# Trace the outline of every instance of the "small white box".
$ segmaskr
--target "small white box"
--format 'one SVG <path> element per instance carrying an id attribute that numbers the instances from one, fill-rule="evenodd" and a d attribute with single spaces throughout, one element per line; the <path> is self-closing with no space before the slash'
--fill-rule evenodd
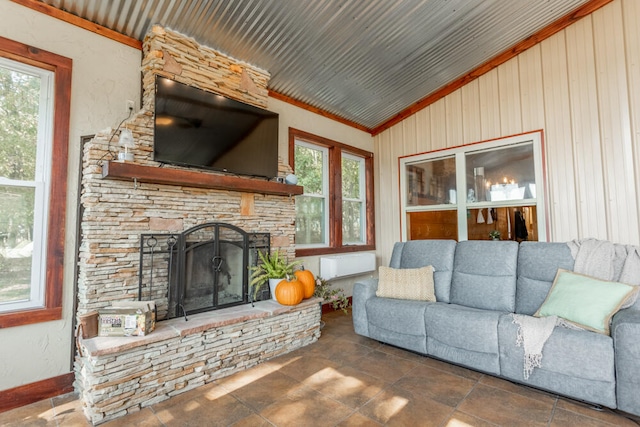
<path id="1" fill-rule="evenodd" d="M 115 301 L 110 308 L 99 309 L 98 324 L 98 336 L 143 336 L 148 334 L 155 329 L 155 303 L 151 301 Z"/>

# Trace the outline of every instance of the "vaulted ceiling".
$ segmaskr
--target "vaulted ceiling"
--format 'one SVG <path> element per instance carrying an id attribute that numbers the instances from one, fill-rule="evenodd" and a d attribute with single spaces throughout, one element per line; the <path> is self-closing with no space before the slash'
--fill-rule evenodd
<path id="1" fill-rule="evenodd" d="M 304 105 L 355 126 L 375 133 L 522 50 L 611 0 L 109 0 L 42 0 L 47 5 L 141 41 L 152 25 L 159 24 L 191 37 L 200 43 L 268 71 L 272 75 L 268 87 L 274 96 Z M 13 0 L 26 5 L 33 7 L 34 0 Z"/>

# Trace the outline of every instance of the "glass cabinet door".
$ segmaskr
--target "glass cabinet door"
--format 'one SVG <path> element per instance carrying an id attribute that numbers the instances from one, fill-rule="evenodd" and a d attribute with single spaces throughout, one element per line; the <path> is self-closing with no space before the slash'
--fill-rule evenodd
<path id="1" fill-rule="evenodd" d="M 521 144 L 465 153 L 466 165 L 467 201 L 471 203 L 476 202 L 536 199 L 536 187 L 533 144 L 529 142 Z"/>
<path id="2" fill-rule="evenodd" d="M 456 194 L 456 172 L 455 158 L 451 156 L 446 158 L 431 159 L 414 163 L 407 164 L 405 169 L 406 189 L 406 198 L 408 206 L 422 206 L 448 204 L 455 204 L 457 199 Z"/>

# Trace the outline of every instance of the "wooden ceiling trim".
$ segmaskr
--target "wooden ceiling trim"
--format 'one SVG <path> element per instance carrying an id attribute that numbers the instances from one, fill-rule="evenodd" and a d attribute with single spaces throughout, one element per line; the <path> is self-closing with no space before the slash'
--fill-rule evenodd
<path id="1" fill-rule="evenodd" d="M 16 3 L 47 15 L 92 32 L 137 49 L 142 51 L 142 42 L 134 38 L 125 35 L 118 32 L 97 24 L 73 14 L 46 4 L 36 0 L 10 0 Z"/>
<path id="2" fill-rule="evenodd" d="M 591 0 L 572 12 L 568 14 L 496 56 L 460 78 L 446 85 L 412 105 L 378 126 L 370 130 L 372 137 L 395 125 L 412 115 L 450 94 L 486 73 L 497 67 L 544 40 L 548 38 L 609 3 L 614 0 Z"/>
<path id="3" fill-rule="evenodd" d="M 138 40 L 79 17 L 70 13 L 46 4 L 36 0 L 10 0 L 16 3 L 47 15 L 95 33 L 137 49 L 142 50 L 142 42 Z M 298 107 L 368 133 L 371 133 L 371 129 L 326 111 L 320 109 L 277 92 L 269 91 L 269 96 Z"/>
<path id="4" fill-rule="evenodd" d="M 331 113 L 290 97 L 274 91 L 269 90 L 269 96 L 282 101 L 319 115 L 323 116 L 330 119 L 360 130 L 371 134 L 371 129 L 364 126 Z"/>
<path id="5" fill-rule="evenodd" d="M 465 75 L 433 92 L 374 128 L 370 128 L 277 92 L 270 90 L 269 96 L 322 116 L 368 133 L 374 136 L 395 125 L 481 76 L 518 55 L 531 47 L 562 30 L 580 19 L 590 14 L 614 0 L 591 0 L 580 7 L 496 56 Z M 75 15 L 36 0 L 10 0 L 16 3 L 79 27 L 140 50 L 142 49 L 142 42 L 138 40 L 79 17 Z"/>

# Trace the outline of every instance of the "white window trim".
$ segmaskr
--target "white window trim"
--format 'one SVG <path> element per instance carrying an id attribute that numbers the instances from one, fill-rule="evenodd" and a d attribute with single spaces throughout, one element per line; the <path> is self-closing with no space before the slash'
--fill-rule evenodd
<path id="1" fill-rule="evenodd" d="M 322 183 L 322 195 L 302 193 L 304 197 L 323 198 L 324 211 L 323 226 L 324 234 L 323 239 L 324 243 L 312 244 L 302 244 L 296 243 L 296 248 L 299 249 L 324 248 L 330 247 L 329 211 L 330 207 L 329 199 L 330 195 L 329 188 L 329 149 L 324 146 L 307 142 L 296 138 L 295 141 L 295 145 L 315 150 L 322 152 L 323 162 L 323 167 L 322 174 L 323 178 Z"/>
<path id="2" fill-rule="evenodd" d="M 41 79 L 40 106 L 37 137 L 36 166 L 34 181 L 12 180 L 4 177 L 0 178 L 0 184 L 6 186 L 35 188 L 34 205 L 34 220 L 33 243 L 30 296 L 29 300 L 25 300 L 6 302 L 0 302 L 0 313 L 45 307 L 47 249 L 48 228 L 47 230 L 52 158 L 53 123 L 54 81 L 54 72 L 19 62 L 0 57 L 0 66 L 14 71 L 39 77 Z"/>
<path id="3" fill-rule="evenodd" d="M 366 207 L 366 188 L 365 175 L 366 171 L 365 164 L 365 160 L 363 157 L 354 155 L 346 152 L 342 152 L 342 158 L 358 162 L 359 174 L 359 198 L 348 198 L 343 196 L 343 201 L 359 202 L 361 207 L 360 212 L 361 225 L 360 230 L 360 238 L 358 242 L 352 242 L 348 243 L 344 242 L 344 236 L 343 239 L 343 246 L 354 245 L 359 245 L 366 244 L 366 232 L 367 228 Z M 344 217 L 343 222 L 344 224 Z"/>
<path id="4" fill-rule="evenodd" d="M 437 211 L 442 210 L 457 210 L 458 234 L 458 241 L 468 240 L 467 216 L 467 209 L 475 208 L 525 206 L 535 205 L 537 210 L 538 241 L 547 241 L 546 205 L 543 152 L 542 147 L 542 131 L 528 133 L 482 142 L 416 155 L 401 157 L 399 163 L 401 222 L 402 241 L 408 241 L 407 216 L 409 212 Z M 468 203 L 465 197 L 459 196 L 466 194 L 465 172 L 456 172 L 456 191 L 458 195 L 456 204 L 444 204 L 424 206 L 408 206 L 407 193 L 406 166 L 413 164 L 435 159 L 455 157 L 456 165 L 456 171 L 466 171 L 466 154 L 482 150 L 483 151 L 502 148 L 512 145 L 531 143 L 533 148 L 535 180 L 538 190 L 536 199 L 526 199 L 522 201 L 511 200 L 500 202 L 478 202 Z"/>

